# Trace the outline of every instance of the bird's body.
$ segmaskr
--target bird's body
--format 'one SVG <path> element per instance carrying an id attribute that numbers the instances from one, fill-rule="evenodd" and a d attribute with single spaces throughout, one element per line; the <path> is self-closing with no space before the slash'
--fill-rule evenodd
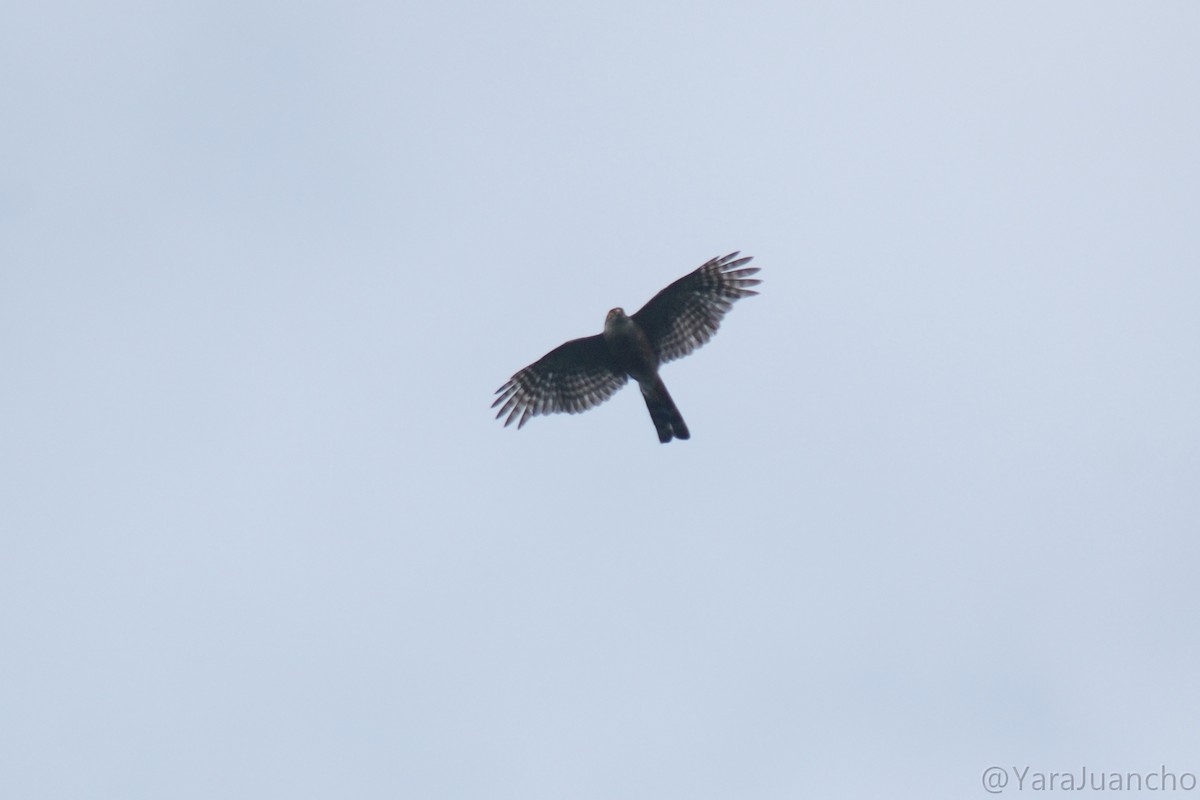
<path id="1" fill-rule="evenodd" d="M 493 407 L 501 406 L 496 418 L 507 416 L 505 426 L 517 421 L 520 429 L 531 416 L 559 412 L 578 413 L 605 401 L 632 377 L 639 385 L 661 442 L 690 438 L 690 433 L 657 371 L 661 364 L 688 354 L 711 338 L 734 301 L 758 293 L 749 288 L 762 282 L 749 277 L 760 270 L 742 266 L 752 259 L 737 258 L 738 252 L 711 260 L 690 274 L 666 287 L 631 317 L 618 307 L 608 311 L 603 334 L 572 340 L 546 354 L 543 358 L 518 372 L 499 391 Z"/>
<path id="2" fill-rule="evenodd" d="M 645 332 L 620 308 L 613 308 L 607 315 L 603 336 L 617 366 L 638 383 L 659 436 L 660 442 L 667 443 L 673 438 L 688 439 L 690 434 L 678 410 L 658 373 L 659 359 Z"/>

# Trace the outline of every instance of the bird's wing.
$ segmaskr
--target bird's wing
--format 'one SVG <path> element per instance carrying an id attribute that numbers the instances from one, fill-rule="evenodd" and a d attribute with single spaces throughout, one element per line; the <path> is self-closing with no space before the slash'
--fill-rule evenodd
<path id="1" fill-rule="evenodd" d="M 601 334 L 570 341 L 554 349 L 537 361 L 519 371 L 495 393 L 499 395 L 491 407 L 498 407 L 497 420 L 507 414 L 505 427 L 517 420 L 519 429 L 533 416 L 555 413 L 578 413 L 589 409 L 607 400 L 627 382 L 627 376 L 614 363 Z"/>
<path id="2" fill-rule="evenodd" d="M 749 277 L 760 270 L 756 267 L 743 267 L 752 257 L 737 258 L 738 251 L 724 257 L 714 258 L 662 290 L 632 316 L 644 331 L 662 363 L 683 357 L 710 340 L 717 330 L 722 319 L 737 299 L 757 294 L 751 287 L 760 284 L 761 280 Z"/>

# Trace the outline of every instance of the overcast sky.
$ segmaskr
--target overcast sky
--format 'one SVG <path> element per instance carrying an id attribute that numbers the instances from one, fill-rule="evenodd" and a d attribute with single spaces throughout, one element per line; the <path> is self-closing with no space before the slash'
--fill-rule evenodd
<path id="1" fill-rule="evenodd" d="M 68 2 L 10 4 L 0 15 L 0 797 L 24 798 L 619 798 L 984 797 L 984 768 L 1200 773 L 1200 539 L 1200 6 L 1190 2 L 822 3 L 574 3 Z M 586 415 L 535 418 L 520 432 L 493 420 L 492 394 L 511 374 L 565 340 L 599 332 L 609 307 L 633 309 L 704 260 L 738 249 L 755 258 L 762 295 L 738 302 L 712 343 L 662 371 L 693 438 L 660 446 L 639 394 L 629 387 Z"/>

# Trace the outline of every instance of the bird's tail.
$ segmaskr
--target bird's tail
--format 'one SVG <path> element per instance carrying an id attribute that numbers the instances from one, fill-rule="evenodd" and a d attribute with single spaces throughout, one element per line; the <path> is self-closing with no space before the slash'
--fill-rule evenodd
<path id="1" fill-rule="evenodd" d="M 655 377 L 653 384 L 641 383 L 640 387 L 652 420 L 656 428 L 660 442 L 667 443 L 673 438 L 688 439 L 690 434 L 682 417 L 660 377 Z"/>

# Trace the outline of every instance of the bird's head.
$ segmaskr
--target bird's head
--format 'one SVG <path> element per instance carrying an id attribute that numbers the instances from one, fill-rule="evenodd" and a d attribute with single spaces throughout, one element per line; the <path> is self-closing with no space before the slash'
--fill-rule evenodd
<path id="1" fill-rule="evenodd" d="M 618 307 L 610 310 L 607 315 L 605 323 L 605 330 L 610 332 L 622 330 L 626 327 L 630 320 L 622 308 Z"/>

